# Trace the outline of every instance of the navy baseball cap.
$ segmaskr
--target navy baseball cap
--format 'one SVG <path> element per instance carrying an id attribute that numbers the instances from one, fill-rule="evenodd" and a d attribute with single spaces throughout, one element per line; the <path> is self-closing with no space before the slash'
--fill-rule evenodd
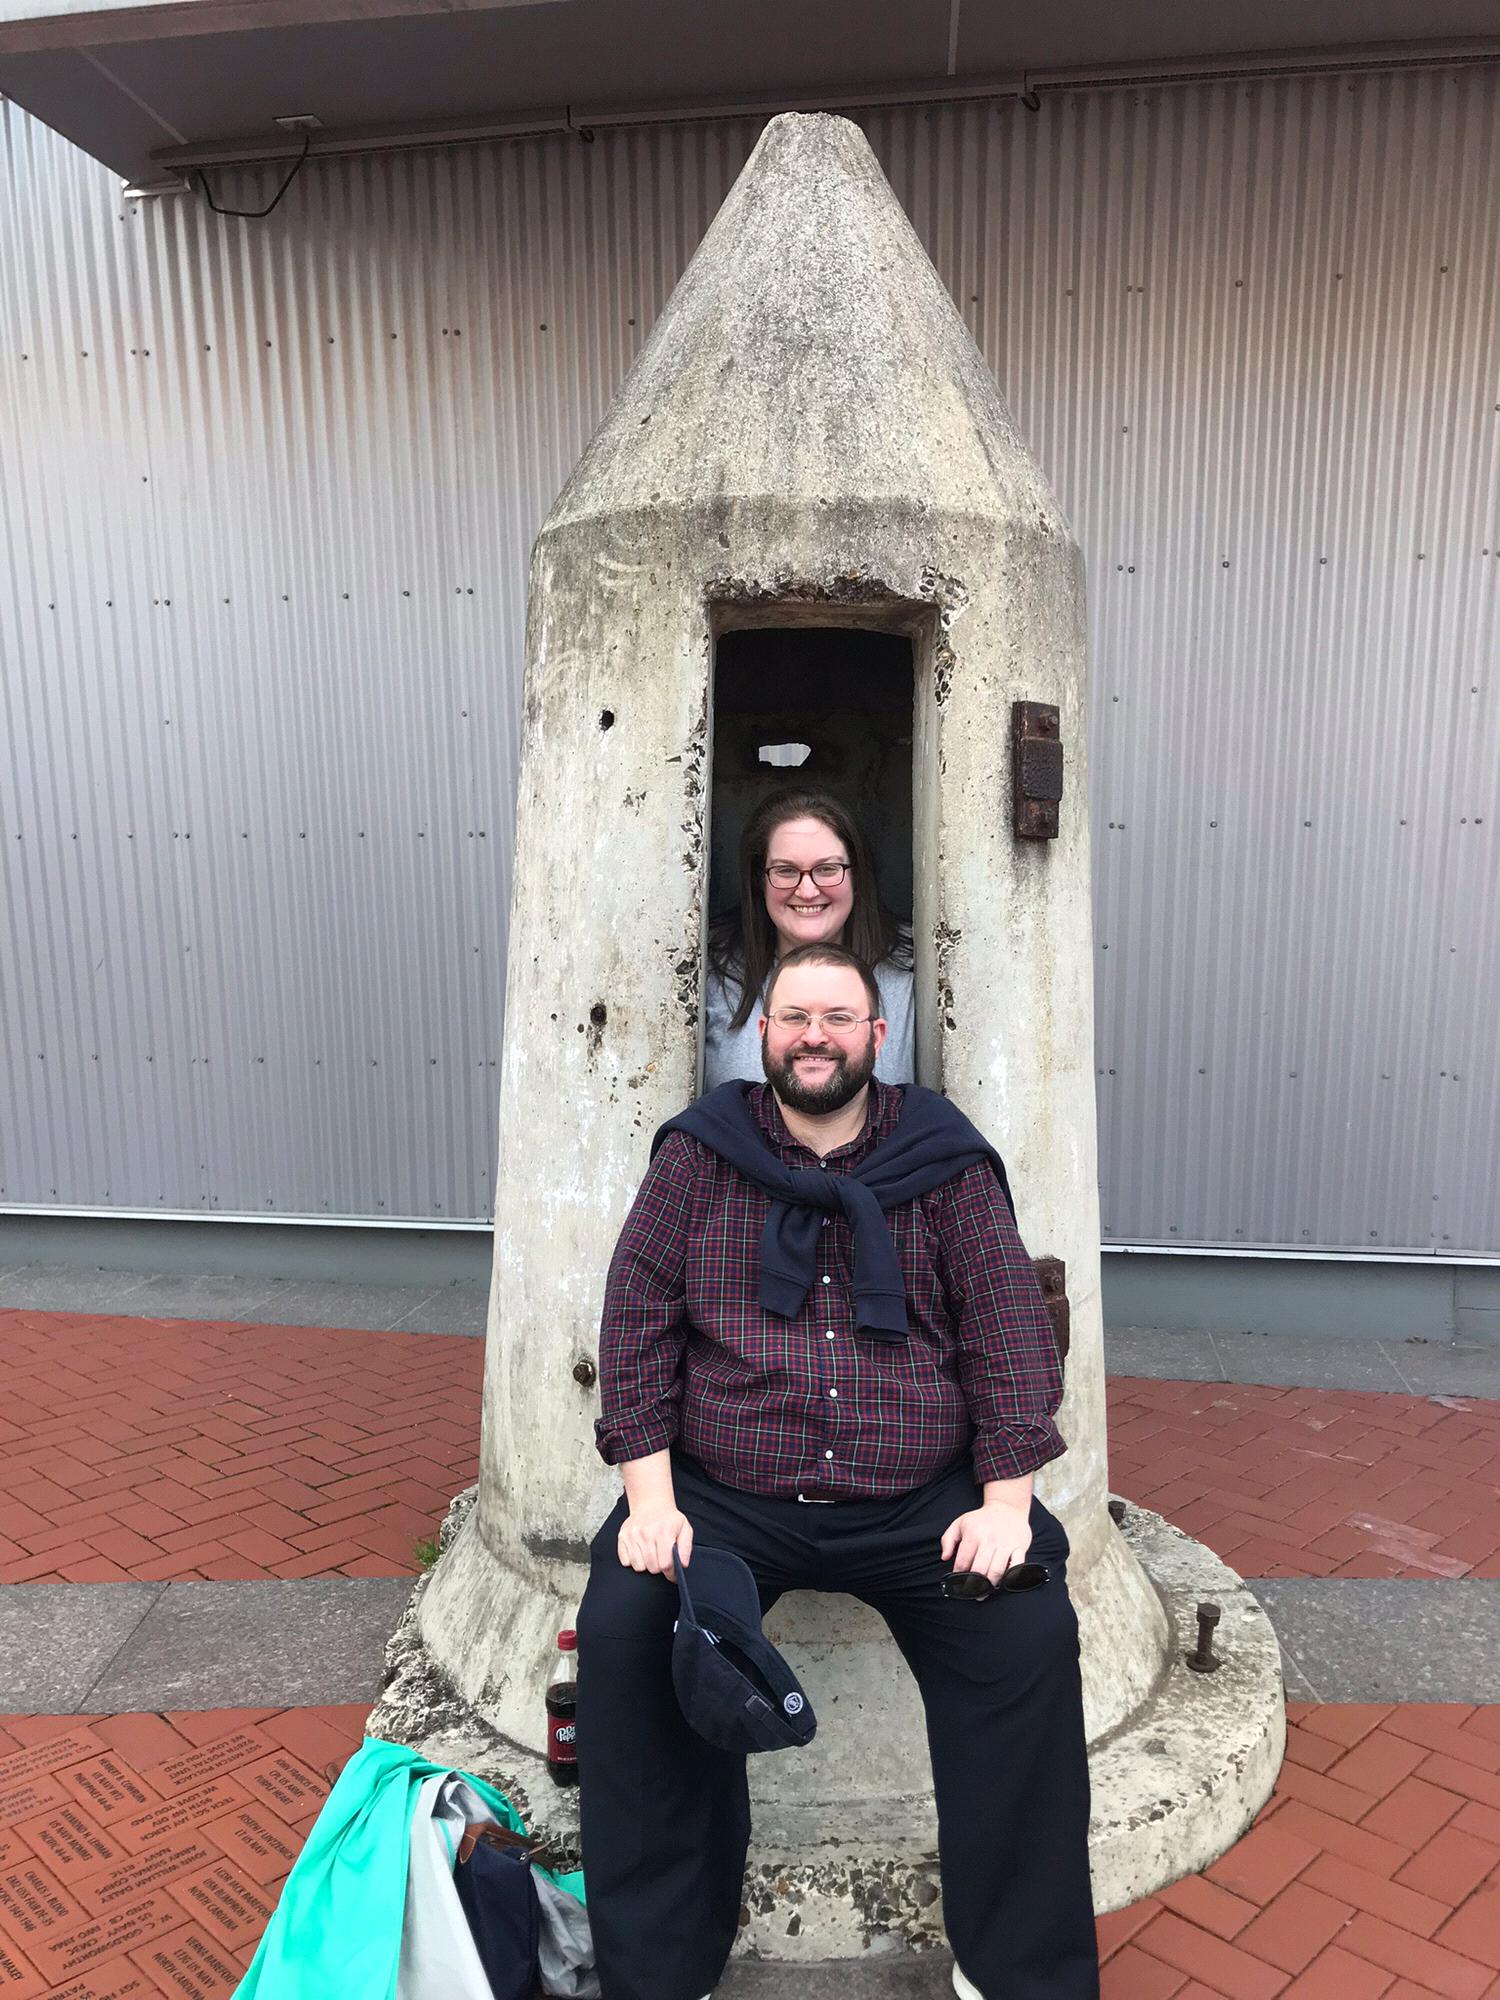
<path id="1" fill-rule="evenodd" d="M 674 1685 L 682 1711 L 696 1732 L 720 1748 L 740 1754 L 806 1745 L 816 1732 L 815 1714 L 793 1672 L 762 1631 L 759 1595 L 750 1568 L 733 1552 L 696 1545 L 686 1570 L 674 1548 L 674 1566 L 679 1592 L 679 1615 L 674 1628 L 672 1667 Z"/>

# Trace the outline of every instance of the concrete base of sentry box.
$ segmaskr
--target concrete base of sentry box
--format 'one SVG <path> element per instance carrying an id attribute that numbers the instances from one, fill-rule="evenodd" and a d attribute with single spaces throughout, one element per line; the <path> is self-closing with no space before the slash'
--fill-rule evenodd
<path id="1" fill-rule="evenodd" d="M 1279 1648 L 1268 1617 L 1244 1583 L 1208 1550 L 1148 1511 L 1131 1508 L 1122 1529 L 1173 1621 L 1174 1647 L 1158 1685 L 1125 1725 L 1091 1748 L 1091 1858 L 1097 1908 L 1101 1913 L 1124 1906 L 1215 1860 L 1244 1832 L 1272 1789 L 1285 1749 L 1285 1712 Z M 927 1794 L 881 1800 L 878 1809 L 757 1808 L 736 1956 L 808 1966 L 937 1951 L 944 1943 L 932 1800 Z M 479 1773 L 506 1791 L 533 1829 L 550 1834 L 571 1866 L 578 1859 L 577 1796 L 553 1786 L 541 1758 L 497 1733 L 459 1695 L 427 1654 L 415 1615 L 423 1579 L 388 1650 L 389 1683 L 369 1721 L 369 1733 L 418 1747 L 431 1758 Z M 1196 1641 L 1196 1609 L 1205 1600 L 1221 1607 L 1215 1647 L 1225 1663 L 1215 1674 L 1194 1674 L 1182 1661 Z M 443 1539 L 450 1543 L 472 1500 L 464 1494 L 450 1512 Z"/>

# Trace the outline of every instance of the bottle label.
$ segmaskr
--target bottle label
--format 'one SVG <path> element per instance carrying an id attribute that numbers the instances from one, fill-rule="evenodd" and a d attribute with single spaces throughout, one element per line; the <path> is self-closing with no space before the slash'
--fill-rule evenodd
<path id="1" fill-rule="evenodd" d="M 549 1716 L 548 1761 L 554 1763 L 576 1763 L 576 1724 L 575 1720 Z"/>

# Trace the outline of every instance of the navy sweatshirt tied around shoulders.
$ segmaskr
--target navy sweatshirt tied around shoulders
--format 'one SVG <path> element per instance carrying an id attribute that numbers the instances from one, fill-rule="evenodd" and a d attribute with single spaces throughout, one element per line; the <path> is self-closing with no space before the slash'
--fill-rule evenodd
<path id="1" fill-rule="evenodd" d="M 748 1106 L 749 1083 L 733 1080 L 704 1095 L 659 1128 L 652 1142 L 653 1157 L 670 1133 L 681 1132 L 703 1144 L 772 1198 L 761 1235 L 761 1308 L 787 1320 L 800 1312 L 815 1278 L 818 1235 L 825 1213 L 843 1213 L 854 1234 L 854 1297 L 859 1331 L 883 1341 L 906 1339 L 908 1324 L 904 1279 L 883 1214 L 937 1188 L 980 1160 L 992 1166 L 1013 1216 L 1014 1208 L 1002 1160 L 967 1118 L 942 1095 L 917 1085 L 906 1086 L 900 1116 L 890 1136 L 847 1173 L 831 1173 L 822 1168 L 787 1168 L 773 1152 Z"/>

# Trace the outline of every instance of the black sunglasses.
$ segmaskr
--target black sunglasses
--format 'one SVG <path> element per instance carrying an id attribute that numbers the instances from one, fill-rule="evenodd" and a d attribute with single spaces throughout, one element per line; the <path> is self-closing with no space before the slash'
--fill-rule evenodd
<path id="1" fill-rule="evenodd" d="M 942 1594 L 949 1599 L 982 1602 L 996 1594 L 1037 1589 L 1049 1581 L 1049 1572 L 1043 1564 L 1021 1563 L 1008 1568 L 997 1583 L 992 1584 L 983 1572 L 949 1572 L 942 1580 Z"/>

